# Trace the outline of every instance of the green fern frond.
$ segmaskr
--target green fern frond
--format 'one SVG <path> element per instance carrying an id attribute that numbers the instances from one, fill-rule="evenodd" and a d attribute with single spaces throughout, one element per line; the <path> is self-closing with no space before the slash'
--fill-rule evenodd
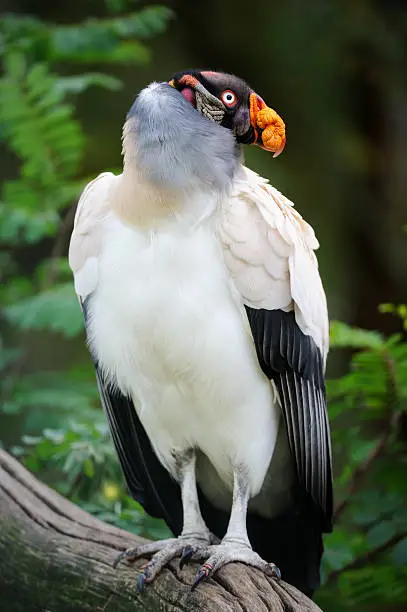
<path id="1" fill-rule="evenodd" d="M 22 171 L 25 176 L 36 180 L 39 184 L 44 183 L 44 178 L 71 177 L 76 173 L 82 152 L 84 141 L 83 134 L 79 124 L 73 117 L 73 107 L 63 102 L 64 95 L 58 84 L 58 78 L 49 72 L 48 67 L 44 64 L 38 64 L 28 67 L 22 54 L 13 53 L 5 58 L 5 75 L 0 84 L 0 113 L 5 124 L 9 147 L 22 160 Z"/>
<path id="2" fill-rule="evenodd" d="M 98 61 L 143 63 L 149 59 L 149 51 L 139 40 L 146 39 L 163 31 L 172 15 L 172 10 L 162 6 L 151 6 L 137 12 L 111 18 L 99 20 L 89 20 L 81 24 L 72 26 L 58 26 L 53 28 L 51 44 L 54 56 L 60 60 L 72 60 L 84 62 Z"/>
<path id="3" fill-rule="evenodd" d="M 45 64 L 28 64 L 26 59 L 21 53 L 11 52 L 4 59 L 5 74 L 0 82 L 0 114 L 3 126 L 3 137 L 8 147 L 20 161 L 20 179 L 6 182 L 3 187 L 0 208 L 0 240 L 12 243 L 23 239 L 34 243 L 44 236 L 53 234 L 60 223 L 59 210 L 70 202 L 78 193 L 70 188 L 78 185 L 71 180 L 77 173 L 84 146 L 84 136 L 81 128 L 73 115 L 73 107 L 65 102 L 65 93 L 56 75 L 52 74 Z"/>

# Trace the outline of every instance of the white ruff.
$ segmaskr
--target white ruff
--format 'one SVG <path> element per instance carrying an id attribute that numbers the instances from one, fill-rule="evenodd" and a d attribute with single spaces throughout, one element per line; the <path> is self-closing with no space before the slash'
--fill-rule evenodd
<path id="1" fill-rule="evenodd" d="M 260 490 L 274 450 L 278 427 L 279 411 L 274 405 L 271 385 L 260 370 L 242 305 L 232 286 L 214 228 L 214 218 L 208 218 L 187 229 L 177 221 L 153 231 L 143 231 L 125 225 L 113 215 L 107 225 L 103 251 L 100 257 L 98 286 L 90 301 L 89 339 L 91 348 L 109 378 L 124 392 L 132 396 L 140 419 L 162 463 L 175 475 L 175 467 L 172 452 L 192 447 L 200 449 L 209 459 L 229 489 L 233 483 L 232 467 L 238 465 L 247 470 L 253 496 Z"/>

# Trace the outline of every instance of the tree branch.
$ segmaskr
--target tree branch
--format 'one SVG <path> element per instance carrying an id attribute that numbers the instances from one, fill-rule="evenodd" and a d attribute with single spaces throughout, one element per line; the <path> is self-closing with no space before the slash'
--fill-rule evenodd
<path id="1" fill-rule="evenodd" d="M 388 540 L 382 544 L 376 547 L 371 549 L 364 554 L 348 563 L 343 567 L 328 574 L 327 580 L 327 584 L 333 583 L 342 573 L 359 568 L 371 563 L 377 556 L 393 547 L 398 543 L 407 537 L 407 530 L 394 535 Z"/>
<path id="2" fill-rule="evenodd" d="M 151 612 L 159 610 L 163 612 L 227 612 L 247 610 L 251 612 L 321 612 L 317 606 L 293 587 L 283 582 L 275 582 L 258 571 L 240 564 L 230 564 L 218 572 L 215 577 L 191 593 L 190 588 L 197 570 L 195 563 L 181 571 L 173 561 L 141 595 L 137 591 L 137 569 L 127 564 L 113 571 L 112 563 L 119 551 L 145 540 L 97 520 L 38 481 L 10 455 L 0 450 L 0 608 L 12 612 L 30 611 L 67 612 L 127 612 Z"/>

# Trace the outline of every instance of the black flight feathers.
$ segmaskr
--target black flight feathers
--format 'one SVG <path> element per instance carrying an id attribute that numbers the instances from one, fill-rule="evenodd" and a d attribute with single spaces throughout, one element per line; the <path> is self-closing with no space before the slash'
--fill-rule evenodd
<path id="1" fill-rule="evenodd" d="M 323 363 L 321 353 L 313 339 L 302 332 L 295 320 L 294 312 L 285 312 L 281 310 L 254 309 L 246 306 L 246 311 L 250 325 L 260 365 L 264 373 L 273 380 L 277 388 L 287 429 L 290 447 L 296 462 L 298 480 L 315 504 L 322 512 L 324 530 L 330 531 L 332 527 L 332 470 L 329 426 L 326 406 Z"/>
<path id="2" fill-rule="evenodd" d="M 161 464 L 138 417 L 132 401 L 119 391 L 112 390 L 104 383 L 100 368 L 96 365 L 96 375 L 103 408 L 106 416 L 124 477 L 130 493 L 144 508 L 149 515 L 159 518 L 163 518 L 169 527 L 176 535 L 182 531 L 182 506 L 179 486 Z"/>

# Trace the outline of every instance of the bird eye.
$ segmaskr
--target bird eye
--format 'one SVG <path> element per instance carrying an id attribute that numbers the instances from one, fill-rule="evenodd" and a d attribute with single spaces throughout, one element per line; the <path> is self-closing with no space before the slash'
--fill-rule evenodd
<path id="1" fill-rule="evenodd" d="M 225 90 L 221 95 L 221 99 L 224 104 L 228 107 L 233 107 L 236 103 L 237 101 L 237 97 L 235 93 L 231 90 Z"/>

